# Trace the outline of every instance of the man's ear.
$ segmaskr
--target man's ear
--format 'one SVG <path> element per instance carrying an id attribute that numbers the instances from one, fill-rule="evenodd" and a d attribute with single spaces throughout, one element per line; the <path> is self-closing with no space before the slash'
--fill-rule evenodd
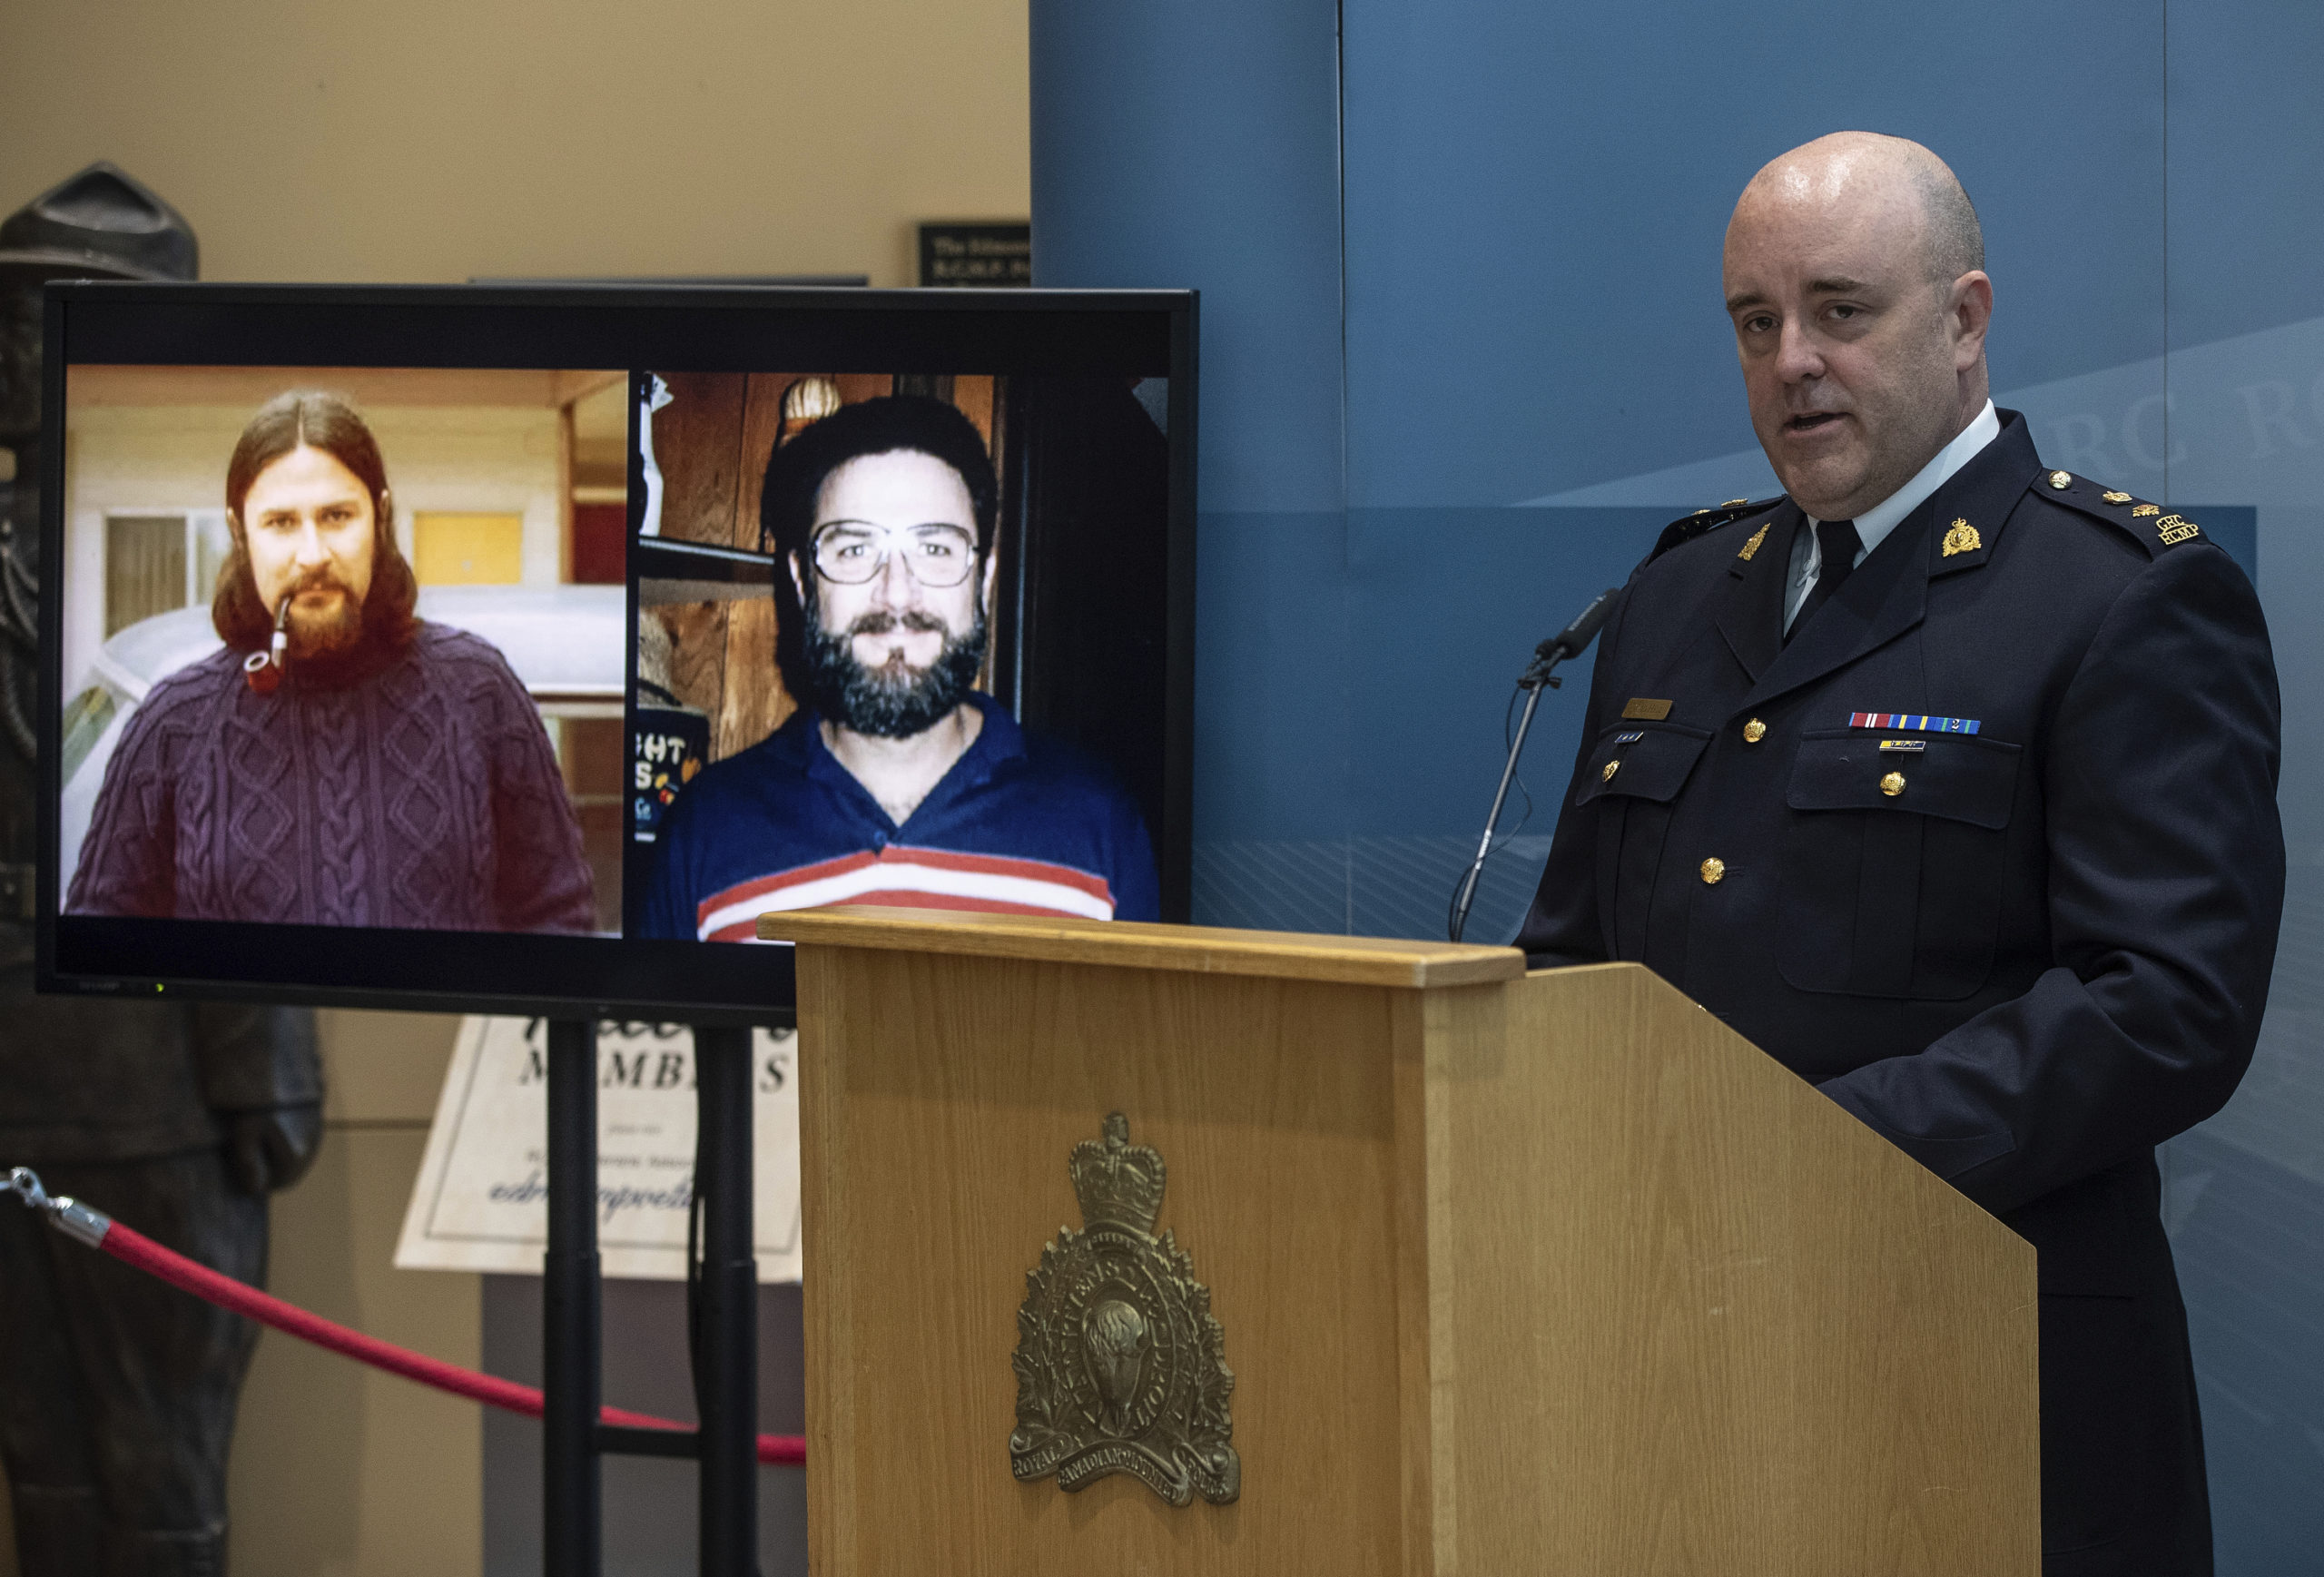
<path id="1" fill-rule="evenodd" d="M 383 529 L 391 529 L 393 518 L 393 498 L 391 489 L 382 486 L 376 504 L 379 518 L 378 523 Z"/>
<path id="2" fill-rule="evenodd" d="M 799 607 L 803 611 L 807 604 L 805 588 L 800 555 L 795 551 L 786 556 L 786 563 Z"/>
<path id="3" fill-rule="evenodd" d="M 1989 276 L 1982 271 L 1973 271 L 1958 278 L 1951 287 L 1947 307 L 1947 327 L 1954 342 L 1956 370 L 1965 371 L 1982 359 L 1993 308 L 1993 291 Z"/>
<path id="4" fill-rule="evenodd" d="M 982 577 L 981 600 L 988 617 L 992 616 L 994 590 L 997 583 L 998 557 L 997 544 L 994 549 L 988 551 L 985 557 L 985 566 Z"/>

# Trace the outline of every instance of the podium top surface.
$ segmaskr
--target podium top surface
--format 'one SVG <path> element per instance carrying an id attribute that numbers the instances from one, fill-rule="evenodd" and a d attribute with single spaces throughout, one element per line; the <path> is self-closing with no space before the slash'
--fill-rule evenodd
<path id="1" fill-rule="evenodd" d="M 1413 989 L 1456 986 L 1518 979 L 1525 972 L 1525 957 L 1513 948 L 1425 941 L 1091 920 L 1066 917 L 856 905 L 765 913 L 757 922 L 758 939 L 802 944 L 1040 961 Z"/>

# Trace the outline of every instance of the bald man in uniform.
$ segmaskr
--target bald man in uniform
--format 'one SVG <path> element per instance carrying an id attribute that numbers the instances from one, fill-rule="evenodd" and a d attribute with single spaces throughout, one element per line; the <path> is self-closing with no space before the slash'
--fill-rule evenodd
<path id="1" fill-rule="evenodd" d="M 2042 463 L 2022 417 L 1990 403 L 1984 347 L 1994 301 L 1974 210 L 1948 168 L 1915 143 L 1847 132 L 1783 154 L 1748 182 L 1726 234 L 1723 282 L 1755 429 L 1787 495 L 1677 522 L 1626 587 L 1605 625 L 1580 754 L 1542 883 L 1518 941 L 1538 964 L 1641 961 L 2033 1242 L 2039 1260 L 2043 1564 L 2047 1577 L 2186 1577 L 2212 1571 L 2208 1497 L 2185 1317 L 2161 1218 L 2155 1146 L 2220 1109 L 2250 1061 L 2265 1003 L 2282 902 L 2284 852 L 2275 803 L 2280 705 L 2265 625 L 2251 585 L 2193 519 Z"/>

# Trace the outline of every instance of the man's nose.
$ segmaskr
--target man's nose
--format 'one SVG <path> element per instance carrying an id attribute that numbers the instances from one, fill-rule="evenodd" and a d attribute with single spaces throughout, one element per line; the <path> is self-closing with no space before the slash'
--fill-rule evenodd
<path id="1" fill-rule="evenodd" d="M 1780 330 L 1776 367 L 1779 378 L 1786 382 L 1796 382 L 1822 376 L 1826 370 L 1824 360 L 1807 326 L 1796 318 L 1787 320 Z"/>
<path id="2" fill-rule="evenodd" d="M 325 549 L 316 523 L 310 518 L 302 523 L 298 533 L 295 556 L 295 560 L 300 566 L 307 567 L 319 567 L 329 562 L 329 555 Z"/>
<path id="3" fill-rule="evenodd" d="M 873 601 L 879 606 L 900 608 L 917 605 L 921 599 L 919 584 L 908 569 L 903 552 L 891 550 L 884 558 L 872 584 Z"/>

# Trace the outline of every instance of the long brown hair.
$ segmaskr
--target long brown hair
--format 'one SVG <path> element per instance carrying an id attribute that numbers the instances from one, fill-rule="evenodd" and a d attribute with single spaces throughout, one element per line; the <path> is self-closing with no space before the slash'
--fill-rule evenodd
<path id="1" fill-rule="evenodd" d="M 375 531 L 370 584 L 361 607 L 366 641 L 393 650 L 408 643 L 416 626 L 417 578 L 395 543 L 385 468 L 377 441 L 362 418 L 346 399 L 326 391 L 293 390 L 270 400 L 248 422 L 230 459 L 225 495 L 234 549 L 221 571 L 212 603 L 213 626 L 231 649 L 248 652 L 267 649 L 274 623 L 257 590 L 248 552 L 241 507 L 257 478 L 268 467 L 303 445 L 331 455 L 363 484 L 373 503 Z"/>

